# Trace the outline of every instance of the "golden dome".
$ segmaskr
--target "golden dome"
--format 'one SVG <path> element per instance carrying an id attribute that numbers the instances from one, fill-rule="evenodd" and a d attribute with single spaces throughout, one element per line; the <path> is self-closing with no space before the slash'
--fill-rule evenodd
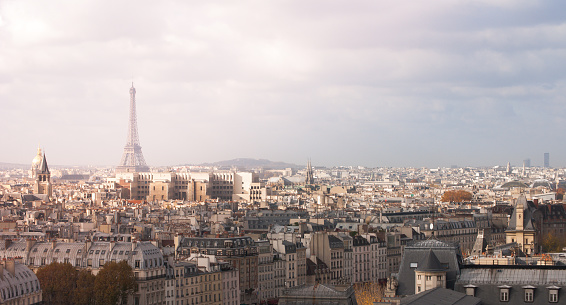
<path id="1" fill-rule="evenodd" d="M 41 149 L 42 148 L 38 147 L 37 155 L 35 157 L 32 161 L 32 168 L 38 168 L 42 160 L 42 156 Z"/>

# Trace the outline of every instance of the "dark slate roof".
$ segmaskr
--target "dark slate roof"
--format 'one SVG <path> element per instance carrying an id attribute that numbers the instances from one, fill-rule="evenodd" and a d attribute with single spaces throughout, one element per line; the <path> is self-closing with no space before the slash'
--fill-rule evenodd
<path id="1" fill-rule="evenodd" d="M 359 235 L 355 235 L 353 239 L 353 246 L 365 246 L 370 245 L 370 244 L 367 239 Z"/>
<path id="2" fill-rule="evenodd" d="M 444 269 L 436 256 L 432 250 L 431 248 L 428 253 L 426 255 L 421 264 L 419 264 L 416 270 L 419 271 L 443 271 Z"/>
<path id="3" fill-rule="evenodd" d="M 22 194 L 22 197 L 21 195 L 22 202 L 41 201 L 49 201 L 48 195 L 46 194 Z"/>
<path id="4" fill-rule="evenodd" d="M 461 258 L 459 245 L 453 245 L 434 239 L 429 239 L 413 243 L 405 247 L 399 271 L 398 279 L 399 285 L 397 290 L 397 294 L 403 296 L 415 294 L 415 269 L 421 265 L 426 264 L 425 259 L 428 253 L 432 250 L 446 274 L 447 282 L 447 288 L 452 289 L 460 271 Z M 415 262 L 418 266 L 413 266 Z"/>
<path id="5" fill-rule="evenodd" d="M 344 248 L 344 242 L 340 239 L 337 237 L 333 235 L 328 235 L 328 239 L 329 243 L 331 249 L 342 248 Z"/>
<path id="6" fill-rule="evenodd" d="M 316 256 L 317 263 L 313 262 L 312 257 L 306 260 L 307 266 L 307 275 L 315 275 L 317 269 L 322 270 L 326 270 L 328 273 L 328 266 L 321 260 L 317 257 Z"/>
<path id="7" fill-rule="evenodd" d="M 481 304 L 481 299 L 448 289 L 438 287 L 423 292 L 416 295 L 409 296 L 401 299 L 401 304 L 404 305 L 416 304 L 421 305 L 477 305 Z"/>

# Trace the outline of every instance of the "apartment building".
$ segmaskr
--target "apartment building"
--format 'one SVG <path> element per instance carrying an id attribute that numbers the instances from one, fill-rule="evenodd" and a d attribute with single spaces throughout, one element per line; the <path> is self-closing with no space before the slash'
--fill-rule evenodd
<path id="1" fill-rule="evenodd" d="M 42 299 L 42 291 L 37 277 L 34 272 L 24 265 L 12 259 L 1 261 L 0 266 L 0 304 L 14 305 L 19 304 L 43 304 Z"/>
<path id="2" fill-rule="evenodd" d="M 167 200 L 185 200 L 201 202 L 210 199 L 218 199 L 224 201 L 257 201 L 265 199 L 267 194 L 266 188 L 258 179 L 256 173 L 244 172 L 227 172 L 213 172 L 177 173 L 170 172 L 166 173 L 135 173 L 131 172 L 117 173 L 115 179 L 108 179 L 112 188 L 118 187 L 128 191 L 122 191 L 123 196 L 127 199 L 152 201 Z"/>
<path id="3" fill-rule="evenodd" d="M 330 269 L 330 283 L 334 285 L 338 284 L 344 280 L 344 242 L 339 238 L 326 232 L 318 232 L 312 234 L 310 243 L 311 255 L 314 255 L 322 260 Z"/>
<path id="4" fill-rule="evenodd" d="M 165 303 L 165 284 L 166 272 L 164 260 L 160 250 L 150 242 L 128 242 L 111 240 L 110 236 L 107 241 L 67 242 L 26 240 L 22 241 L 16 241 L 6 240 L 0 244 L 0 255 L 9 258 L 21 258 L 24 264 L 35 270 L 53 262 L 68 263 L 78 268 L 84 268 L 90 270 L 95 274 L 108 262 L 127 261 L 132 268 L 138 284 L 138 288 L 131 301 L 135 304 L 145 305 Z"/>
<path id="5" fill-rule="evenodd" d="M 353 283 L 366 282 L 373 282 L 372 273 L 372 265 L 374 257 L 371 255 L 372 247 L 368 240 L 360 235 L 356 235 L 353 239 L 353 254 L 354 258 L 353 263 Z"/>
<path id="6" fill-rule="evenodd" d="M 265 240 L 261 241 L 255 241 L 258 248 L 258 297 L 260 301 L 271 300 L 276 298 L 275 285 L 276 282 L 275 277 L 275 269 L 274 256 L 273 249 L 269 241 Z"/>
<path id="7" fill-rule="evenodd" d="M 220 261 L 224 261 L 230 263 L 232 267 L 239 271 L 240 303 L 253 303 L 257 302 L 258 277 L 258 250 L 254 241 L 249 237 L 211 238 L 175 236 L 175 242 L 176 256 L 178 259 L 191 257 L 191 255 L 196 254 L 210 255 L 214 256 Z"/>

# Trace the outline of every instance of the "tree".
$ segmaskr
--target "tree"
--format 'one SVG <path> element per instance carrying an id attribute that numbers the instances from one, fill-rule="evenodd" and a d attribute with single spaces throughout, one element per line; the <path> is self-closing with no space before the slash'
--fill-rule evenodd
<path id="1" fill-rule="evenodd" d="M 561 252 L 562 248 L 566 246 L 566 242 L 556 237 L 553 233 L 550 232 L 545 235 L 544 236 L 541 244 L 542 246 L 542 250 L 544 253 Z"/>
<path id="2" fill-rule="evenodd" d="M 36 274 L 40 283 L 41 288 L 43 292 L 43 300 L 45 304 L 59 305 L 74 304 L 73 297 L 76 286 L 77 277 L 78 273 L 70 263 L 60 263 L 54 262 L 43 267 L 39 268 Z"/>
<path id="3" fill-rule="evenodd" d="M 91 305 L 95 304 L 95 293 L 94 286 L 96 277 L 88 270 L 80 270 L 77 275 L 77 280 L 76 282 L 77 286 L 74 293 L 74 304 L 81 305 Z"/>
<path id="4" fill-rule="evenodd" d="M 362 305 L 373 305 L 374 302 L 378 302 L 383 301 L 384 293 L 384 286 L 378 283 L 370 282 L 365 283 L 358 283 L 354 284 L 354 288 L 357 304 Z"/>
<path id="5" fill-rule="evenodd" d="M 96 276 L 94 284 L 95 292 L 95 299 L 97 304 L 127 304 L 128 296 L 133 294 L 136 290 L 137 286 L 133 271 L 126 261 L 122 261 L 118 263 L 110 262 L 106 263 Z"/>
<path id="6" fill-rule="evenodd" d="M 462 202 L 471 201 L 473 196 L 472 193 L 462 190 L 448 190 L 450 191 L 445 191 L 441 199 L 442 202 Z"/>
<path id="7" fill-rule="evenodd" d="M 558 188 L 556 192 L 556 200 L 563 200 L 566 190 L 562 188 Z"/>

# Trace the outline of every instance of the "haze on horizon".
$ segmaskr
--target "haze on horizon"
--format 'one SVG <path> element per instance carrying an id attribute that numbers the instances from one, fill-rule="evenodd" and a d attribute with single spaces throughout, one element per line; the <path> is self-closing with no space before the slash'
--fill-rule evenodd
<path id="1" fill-rule="evenodd" d="M 39 144 L 46 150 L 50 164 L 118 165 L 126 139 L 130 87 L 133 80 L 137 93 L 137 114 L 140 139 L 146 161 L 150 166 L 203 163 L 245 157 L 304 164 L 309 156 L 315 165 L 346 165 L 410 167 L 464 166 L 519 165 L 528 157 L 534 167 L 542 165 L 543 152 L 549 152 L 551 167 L 566 166 L 566 143 L 560 136 L 566 128 L 565 112 L 566 90 L 566 4 L 559 1 L 498 0 L 482 1 L 362 1 L 350 2 L 328 1 L 51 1 L 5 0 L 0 2 L 0 111 L 2 119 L 0 162 L 30 163 Z"/>

